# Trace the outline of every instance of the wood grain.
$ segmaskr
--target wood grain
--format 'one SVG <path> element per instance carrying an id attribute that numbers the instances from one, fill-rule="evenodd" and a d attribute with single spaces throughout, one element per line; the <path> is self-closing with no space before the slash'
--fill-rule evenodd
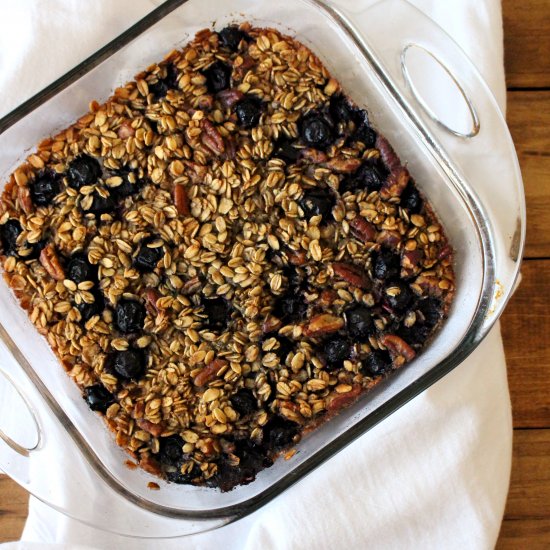
<path id="1" fill-rule="evenodd" d="M 0 474 L 0 543 L 19 539 L 21 534 L 28 511 L 28 493 L 5 475 Z"/>
<path id="2" fill-rule="evenodd" d="M 526 257 L 550 258 L 550 91 L 538 92 L 529 92 L 516 91 L 508 93 L 508 122 L 517 152 L 523 176 L 526 193 L 528 224 L 527 230 Z"/>
<path id="3" fill-rule="evenodd" d="M 510 0 L 503 0 L 504 39 L 507 82 L 508 86 L 516 88 L 521 87 L 550 87 L 550 6 L 548 0 L 530 0 L 526 1 Z"/>

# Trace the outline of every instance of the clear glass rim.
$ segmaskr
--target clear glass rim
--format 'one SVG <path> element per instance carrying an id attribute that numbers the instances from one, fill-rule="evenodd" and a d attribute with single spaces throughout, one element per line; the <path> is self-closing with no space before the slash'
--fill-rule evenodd
<path id="1" fill-rule="evenodd" d="M 484 271 L 481 296 L 475 314 L 465 335 L 453 352 L 417 380 L 296 467 L 292 472 L 257 495 L 239 504 L 203 511 L 190 511 L 153 503 L 129 491 L 108 471 L 65 413 L 13 341 L 4 327 L 0 323 L 0 336 L 23 370 L 44 398 L 51 410 L 77 445 L 94 470 L 112 489 L 131 502 L 149 511 L 166 517 L 199 520 L 206 520 L 222 518 L 233 521 L 253 512 L 278 495 L 433 384 L 451 371 L 468 357 L 484 338 L 495 323 L 511 295 L 511 291 L 499 300 L 498 313 L 487 318 L 493 302 L 492 292 L 495 282 L 495 253 L 490 229 L 487 223 L 483 206 L 469 188 L 450 158 L 415 112 L 409 103 L 403 99 L 389 74 L 378 60 L 374 52 L 349 20 L 346 15 L 323 0 L 305 0 L 341 28 L 357 48 L 417 131 L 422 141 L 432 154 L 462 197 L 477 228 L 482 249 Z M 127 30 L 71 70 L 5 116 L 0 121 L 0 134 L 115 53 L 166 16 L 190 0 L 167 0 Z M 518 258 L 511 278 L 517 281 L 525 239 L 525 220 L 523 216 L 518 247 Z"/>

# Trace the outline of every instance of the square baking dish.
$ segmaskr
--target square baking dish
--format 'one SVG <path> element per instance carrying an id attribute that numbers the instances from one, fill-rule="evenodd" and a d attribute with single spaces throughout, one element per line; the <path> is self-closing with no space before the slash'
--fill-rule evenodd
<path id="1" fill-rule="evenodd" d="M 448 319 L 429 347 L 416 360 L 396 372 L 359 401 L 302 439 L 292 459 L 276 461 L 273 467 L 259 473 L 255 481 L 226 493 L 206 488 L 168 484 L 140 470 L 132 471 L 123 464 L 128 455 L 117 447 L 100 417 L 89 410 L 77 387 L 64 372 L 44 338 L 39 335 L 3 280 L 0 284 L 0 335 L 5 351 L 0 369 L 0 388 L 14 385 L 31 418 L 16 435 L 29 444 L 0 431 L 0 467 L 36 496 L 69 515 L 113 532 L 144 537 L 177 536 L 222 526 L 259 508 L 455 367 L 474 350 L 498 318 L 513 289 L 519 268 L 524 239 L 525 210 L 521 178 L 510 136 L 495 100 L 470 61 L 443 31 L 404 0 L 384 0 L 360 13 L 345 13 L 317 0 L 300 0 L 284 5 L 263 0 L 213 0 L 207 3 L 196 0 L 172 0 L 165 3 L 76 68 L 0 121 L 0 182 L 4 185 L 7 177 L 41 139 L 57 133 L 86 112 L 91 99 L 104 100 L 138 72 L 189 40 L 204 27 L 219 29 L 232 22 L 248 20 L 255 25 L 273 27 L 307 44 L 360 107 L 368 109 L 374 127 L 386 136 L 432 204 L 455 250 L 456 296 Z M 423 49 L 444 65 L 460 87 L 472 114 L 473 128 L 469 134 L 448 131 L 419 98 L 407 66 L 406 52 L 412 47 Z M 110 496 L 110 509 L 103 512 L 93 507 L 95 497 L 77 498 L 83 492 Z M 160 492 L 146 488 L 149 480 L 161 484 Z M 43 476 L 44 465 L 63 464 Z M 359 32 L 351 19 L 364 21 Z M 499 195 L 490 187 L 499 180 Z M 10 401 L 2 404 L 4 415 Z"/>

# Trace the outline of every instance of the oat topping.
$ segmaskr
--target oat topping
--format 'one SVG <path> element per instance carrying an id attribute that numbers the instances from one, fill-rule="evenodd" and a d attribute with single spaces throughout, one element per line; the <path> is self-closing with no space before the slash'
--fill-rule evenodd
<path id="1" fill-rule="evenodd" d="M 372 128 L 366 111 L 356 106 L 312 52 L 293 38 L 245 23 L 215 32 L 203 30 L 182 51 L 174 51 L 115 92 L 104 105 L 93 101 L 89 112 L 56 137 L 46 139 L 8 179 L 0 205 L 0 242 L 4 276 L 40 333 L 44 335 L 70 377 L 78 384 L 89 407 L 103 415 L 117 442 L 147 471 L 173 481 L 228 489 L 253 480 L 258 472 L 298 442 L 301 437 L 381 381 L 386 374 L 412 360 L 429 341 L 446 316 L 454 294 L 453 255 L 438 219 L 388 142 Z"/>

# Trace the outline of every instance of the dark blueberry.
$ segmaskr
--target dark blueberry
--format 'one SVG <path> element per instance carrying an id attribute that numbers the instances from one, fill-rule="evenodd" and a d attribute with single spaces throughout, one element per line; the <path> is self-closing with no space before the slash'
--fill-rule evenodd
<path id="1" fill-rule="evenodd" d="M 0 238 L 4 254 L 7 255 L 13 256 L 17 255 L 17 239 L 22 232 L 22 228 L 18 220 L 10 219 L 0 227 Z"/>
<path id="2" fill-rule="evenodd" d="M 358 169 L 355 175 L 360 187 L 364 189 L 369 193 L 380 190 L 388 175 L 387 171 L 383 164 L 378 160 L 373 161 L 367 161 Z"/>
<path id="3" fill-rule="evenodd" d="M 286 359 L 289 353 L 293 351 L 295 347 L 295 343 L 287 337 L 283 336 L 276 336 L 275 338 L 279 344 L 270 351 L 274 353 L 279 357 L 281 364 L 285 364 Z"/>
<path id="4" fill-rule="evenodd" d="M 247 439 L 235 441 L 235 448 L 234 453 L 239 459 L 239 465 L 231 464 L 223 455 L 219 461 L 217 473 L 214 479 L 214 483 L 223 491 L 228 491 L 238 485 L 244 485 L 252 482 L 255 478 L 257 473 L 264 468 L 272 465 L 272 460 L 266 456 L 266 450 L 262 447 Z"/>
<path id="5" fill-rule="evenodd" d="M 373 351 L 364 359 L 362 363 L 364 368 L 370 375 L 374 376 L 382 374 L 386 372 L 391 369 L 392 363 L 391 357 L 387 351 Z"/>
<path id="6" fill-rule="evenodd" d="M 87 281 L 97 281 L 97 267 L 90 264 L 87 258 L 84 254 L 76 254 L 71 257 L 66 270 L 66 278 L 71 280 L 78 284 Z"/>
<path id="7" fill-rule="evenodd" d="M 365 110 L 358 109 L 355 110 L 353 118 L 356 125 L 356 130 L 352 138 L 355 141 L 359 141 L 365 144 L 366 148 L 371 148 L 375 147 L 377 135 L 370 125 L 368 114 Z"/>
<path id="8" fill-rule="evenodd" d="M 231 317 L 231 309 L 229 303 L 222 297 L 210 298 L 212 299 L 203 298 L 201 304 L 203 307 L 203 314 L 207 316 L 203 321 L 203 327 L 213 330 L 219 331 L 225 329 Z"/>
<path id="9" fill-rule="evenodd" d="M 385 301 L 395 312 L 403 312 L 411 302 L 413 298 L 413 295 L 407 284 L 398 281 L 387 284 L 385 291 Z"/>
<path id="10" fill-rule="evenodd" d="M 166 65 L 166 76 L 163 78 L 159 78 L 157 82 L 148 84 L 149 93 L 152 93 L 155 100 L 163 99 L 166 96 L 169 89 L 174 89 L 178 88 L 178 73 L 177 68 L 172 64 Z"/>
<path id="11" fill-rule="evenodd" d="M 288 446 L 292 443 L 295 436 L 298 432 L 298 425 L 295 423 L 279 416 L 273 416 L 266 424 L 263 429 L 264 436 L 263 439 L 264 446 L 271 450 L 280 450 Z"/>
<path id="12" fill-rule="evenodd" d="M 318 115 L 311 115 L 302 120 L 300 127 L 300 135 L 305 144 L 312 147 L 320 149 L 325 148 L 330 145 L 333 139 L 333 132 L 328 122 L 323 118 Z"/>
<path id="13" fill-rule="evenodd" d="M 352 119 L 353 109 L 350 105 L 348 101 L 343 95 L 338 94 L 332 96 L 330 100 L 329 107 L 329 112 L 332 118 L 335 123 L 343 122 L 346 123 Z"/>
<path id="14" fill-rule="evenodd" d="M 206 85 L 209 92 L 210 93 L 214 94 L 230 87 L 232 67 L 223 62 L 218 60 L 202 72 L 206 78 Z"/>
<path id="15" fill-rule="evenodd" d="M 239 125 L 245 129 L 250 129 L 258 125 L 262 113 L 263 107 L 261 100 L 253 96 L 247 96 L 236 104 L 236 113 Z"/>
<path id="16" fill-rule="evenodd" d="M 103 296 L 99 291 L 94 291 L 96 292 L 92 292 L 94 299 L 93 303 L 88 303 L 82 302 L 76 306 L 80 313 L 81 314 L 82 322 L 86 323 L 89 320 L 96 315 L 100 315 L 105 308 L 105 302 Z"/>
<path id="17" fill-rule="evenodd" d="M 307 305 L 302 294 L 295 291 L 295 289 L 290 289 L 287 293 L 276 298 L 272 312 L 275 317 L 286 323 L 292 323 L 303 319 L 307 310 Z"/>
<path id="18" fill-rule="evenodd" d="M 111 366 L 115 373 L 124 379 L 138 379 L 144 374 L 146 367 L 146 359 L 144 351 L 140 349 L 128 349 L 127 351 L 116 351 L 112 357 Z"/>
<path id="19" fill-rule="evenodd" d="M 224 28 L 218 34 L 221 46 L 226 48 L 233 52 L 237 51 L 240 43 L 242 40 L 246 40 L 247 36 L 245 32 L 241 31 L 237 26 L 232 25 Z"/>
<path id="20" fill-rule="evenodd" d="M 141 242 L 140 248 L 136 256 L 135 256 L 133 264 L 136 269 L 142 273 L 151 272 L 155 269 L 158 263 L 164 254 L 163 246 L 152 248 L 148 245 L 158 239 L 148 238 Z"/>
<path id="21" fill-rule="evenodd" d="M 92 203 L 89 209 L 84 211 L 86 213 L 91 213 L 97 216 L 101 216 L 103 214 L 111 214 L 116 208 L 116 203 L 110 195 L 108 197 L 104 197 L 97 192 L 93 192 L 93 198 Z"/>
<path id="22" fill-rule="evenodd" d="M 409 182 L 409 183 L 403 192 L 401 196 L 400 203 L 401 207 L 406 209 L 412 214 L 416 214 L 420 212 L 423 205 L 423 201 L 416 187 L 413 182 Z"/>
<path id="23" fill-rule="evenodd" d="M 47 171 L 38 176 L 34 183 L 30 187 L 31 199 L 36 206 L 48 206 L 60 192 L 61 188 L 60 183 L 60 178 L 55 172 Z"/>
<path id="24" fill-rule="evenodd" d="M 189 472 L 188 470 L 184 475 L 181 471 L 180 467 L 177 467 L 174 471 L 165 471 L 166 479 L 171 482 L 178 484 L 190 484 L 197 478 L 201 477 L 201 470 L 195 463 Z"/>
<path id="25" fill-rule="evenodd" d="M 28 254 L 23 255 L 22 251 L 19 256 L 26 260 L 31 260 L 38 259 L 42 250 L 48 243 L 48 239 L 44 239 L 36 243 L 31 244 L 27 243 L 26 246 L 31 248 Z"/>
<path id="26" fill-rule="evenodd" d="M 279 158 L 287 164 L 291 164 L 296 163 L 300 155 L 300 149 L 293 146 L 294 142 L 290 140 L 283 140 L 276 143 L 272 154 L 272 158 Z"/>
<path id="27" fill-rule="evenodd" d="M 419 323 L 415 323 L 412 327 L 401 327 L 398 331 L 398 335 L 410 345 L 417 348 L 422 347 L 429 337 L 431 332 L 431 330 L 427 325 L 423 325 Z"/>
<path id="28" fill-rule="evenodd" d="M 399 275 L 401 268 L 401 261 L 399 255 L 388 249 L 383 248 L 374 256 L 372 266 L 374 277 L 380 280 L 385 280 L 396 277 Z"/>
<path id="29" fill-rule="evenodd" d="M 136 172 L 128 169 L 122 169 L 113 172 L 113 175 L 121 177 L 123 181 L 119 186 L 109 189 L 111 195 L 120 200 L 124 199 L 139 192 L 140 188 L 144 182 L 138 178 Z"/>
<path id="30" fill-rule="evenodd" d="M 105 413 L 107 409 L 114 401 L 114 397 L 103 385 L 97 384 L 98 385 L 89 386 L 84 389 L 84 398 L 91 410 Z"/>
<path id="31" fill-rule="evenodd" d="M 299 204 L 304 213 L 304 217 L 308 219 L 314 216 L 321 215 L 326 221 L 331 214 L 335 203 L 335 199 L 330 190 L 322 188 L 307 190 L 299 201 Z"/>
<path id="32" fill-rule="evenodd" d="M 291 265 L 283 267 L 281 275 L 286 278 L 288 283 L 288 287 L 294 287 L 297 289 L 301 288 L 304 284 L 304 277 L 296 267 Z"/>
<path id="33" fill-rule="evenodd" d="M 146 314 L 145 307 L 139 302 L 135 300 L 125 299 L 120 299 L 116 307 L 115 314 L 115 322 L 119 331 L 125 334 L 139 332 L 143 327 Z"/>
<path id="34" fill-rule="evenodd" d="M 76 189 L 79 189 L 83 186 L 96 183 L 101 174 L 101 168 L 99 162 L 94 158 L 86 154 L 82 154 L 71 161 L 68 166 L 67 174 L 69 186 Z"/>
<path id="35" fill-rule="evenodd" d="M 236 411 L 243 417 L 257 410 L 258 406 L 257 400 L 252 391 L 246 388 L 242 388 L 230 398 L 230 402 L 233 409 Z"/>
<path id="36" fill-rule="evenodd" d="M 162 464 L 177 467 L 181 462 L 183 458 L 183 450 L 182 448 L 185 443 L 183 439 L 178 435 L 173 435 L 168 437 L 161 437 L 159 440 L 159 460 Z"/>
<path id="37" fill-rule="evenodd" d="M 365 306 L 356 306 L 345 311 L 345 315 L 347 330 L 351 337 L 360 341 L 366 341 L 372 333 L 374 329 L 374 323 L 371 309 Z"/>
<path id="38" fill-rule="evenodd" d="M 350 358 L 351 350 L 351 346 L 346 338 L 335 336 L 324 342 L 323 353 L 327 362 L 327 370 L 331 370 L 341 368 L 344 361 Z"/>
<path id="39" fill-rule="evenodd" d="M 429 297 L 420 301 L 417 308 L 422 314 L 424 318 L 424 324 L 431 328 L 432 328 L 441 320 L 442 316 L 442 310 L 441 301 L 436 298 Z"/>

